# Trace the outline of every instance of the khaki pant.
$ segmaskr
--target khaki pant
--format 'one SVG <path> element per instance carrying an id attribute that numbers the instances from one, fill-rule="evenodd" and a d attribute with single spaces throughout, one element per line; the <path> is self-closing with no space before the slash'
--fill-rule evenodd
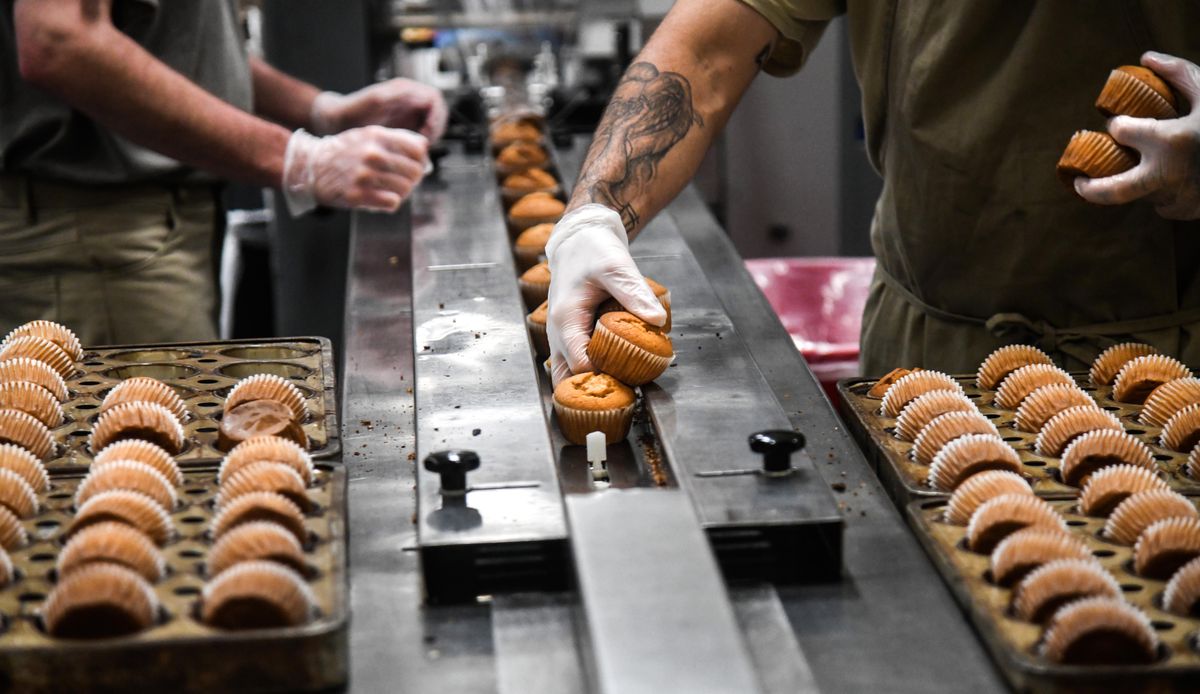
<path id="1" fill-rule="evenodd" d="M 0 328 L 3 332 L 32 319 L 56 320 L 74 330 L 85 345 L 96 345 L 209 340 L 217 338 L 214 317 L 215 293 L 211 252 L 216 210 L 211 186 L 133 186 L 121 188 L 94 188 L 48 183 L 15 176 L 0 176 Z"/>

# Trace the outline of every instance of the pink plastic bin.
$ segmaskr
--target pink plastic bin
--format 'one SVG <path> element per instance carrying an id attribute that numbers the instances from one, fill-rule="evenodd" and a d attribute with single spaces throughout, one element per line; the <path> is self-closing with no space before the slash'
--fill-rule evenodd
<path id="1" fill-rule="evenodd" d="M 859 375 L 859 337 L 862 315 L 875 265 L 874 258 L 815 257 L 811 258 L 767 258 L 746 260 L 745 264 L 824 389 L 836 405 L 836 380 Z"/>

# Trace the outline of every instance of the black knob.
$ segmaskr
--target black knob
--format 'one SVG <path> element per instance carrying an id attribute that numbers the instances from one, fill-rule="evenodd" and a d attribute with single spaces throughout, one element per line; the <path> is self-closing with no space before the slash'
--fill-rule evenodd
<path id="1" fill-rule="evenodd" d="M 805 437 L 801 433 L 788 430 L 768 430 L 754 433 L 749 438 L 749 444 L 752 451 L 763 455 L 763 472 L 770 476 L 786 475 L 791 472 L 791 454 L 804 448 L 805 444 Z"/>
<path id="2" fill-rule="evenodd" d="M 441 491 L 442 495 L 456 496 L 465 494 L 467 487 L 466 482 L 467 472 L 476 469 L 480 466 L 480 458 L 474 451 L 466 450 L 449 450 L 432 453 L 424 459 L 424 468 L 439 475 L 441 480 Z"/>

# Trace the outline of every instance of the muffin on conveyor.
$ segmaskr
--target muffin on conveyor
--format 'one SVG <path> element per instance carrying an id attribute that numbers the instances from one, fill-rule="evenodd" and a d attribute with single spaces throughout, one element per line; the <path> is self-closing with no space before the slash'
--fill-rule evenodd
<path id="1" fill-rule="evenodd" d="M 632 389 L 612 376 L 604 373 L 584 372 L 570 377 L 560 382 L 554 391 L 554 407 L 561 431 L 569 442 L 578 445 L 585 445 L 587 435 L 594 431 L 603 432 L 611 445 L 627 437 L 632 421 L 635 402 L 635 396 Z"/>
<path id="2" fill-rule="evenodd" d="M 565 210 L 565 204 L 548 193 L 539 192 L 526 195 L 516 202 L 509 212 L 508 219 L 513 229 L 519 232 L 541 224 L 553 224 L 561 218 Z"/>
<path id="3" fill-rule="evenodd" d="M 587 347 L 587 355 L 597 370 L 610 374 L 624 383 L 635 386 L 648 383 L 661 375 L 669 366 L 674 357 L 671 340 L 662 329 L 647 323 L 631 313 L 621 311 L 603 314 L 597 323 Z"/>
<path id="4" fill-rule="evenodd" d="M 546 166 L 549 160 L 549 155 L 541 145 L 529 142 L 515 142 L 501 149 L 496 158 L 496 169 L 500 174 L 505 175 L 534 168 L 542 168 Z"/>
<path id="5" fill-rule="evenodd" d="M 541 169 L 533 168 L 511 174 L 504 178 L 501 187 L 502 193 L 506 202 L 511 202 L 527 194 L 537 192 L 556 193 L 559 189 L 558 181 L 553 175 Z"/>
<path id="6" fill-rule="evenodd" d="M 554 228 L 554 224 L 546 223 L 530 227 L 521 232 L 516 239 L 514 245 L 514 253 L 518 270 L 523 272 L 531 268 L 538 263 L 540 258 L 544 255 L 547 243 Z M 548 284 L 548 269 L 547 271 L 547 288 Z"/>
<path id="7" fill-rule="evenodd" d="M 550 352 L 547 332 L 548 310 L 548 302 L 544 301 L 526 317 L 526 325 L 537 356 L 543 359 L 549 356 Z"/>
<path id="8" fill-rule="evenodd" d="M 547 261 L 542 261 L 522 273 L 518 281 L 519 286 L 526 305 L 531 310 L 547 300 L 551 276 Z"/>

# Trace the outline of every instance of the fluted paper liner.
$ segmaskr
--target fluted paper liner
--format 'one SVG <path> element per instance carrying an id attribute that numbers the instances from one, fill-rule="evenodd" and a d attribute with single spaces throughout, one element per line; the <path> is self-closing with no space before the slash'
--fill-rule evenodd
<path id="1" fill-rule="evenodd" d="M 22 411 L 11 409 L 0 409 L 0 443 L 11 443 L 27 450 L 37 458 L 44 461 L 50 457 L 54 450 L 54 442 L 51 433 L 48 428 L 34 417 Z"/>
<path id="2" fill-rule="evenodd" d="M 1015 450 L 997 436 L 989 434 L 968 434 L 945 445 L 934 458 L 928 473 L 927 482 L 934 489 L 945 492 L 951 492 L 971 476 L 989 470 L 1006 470 L 1019 474 L 1021 467 L 1021 462 Z"/>
<path id="3" fill-rule="evenodd" d="M 1151 469 L 1133 465 L 1119 464 L 1100 469 L 1091 475 L 1082 490 L 1079 500 L 1080 511 L 1086 515 L 1094 517 L 1106 517 L 1125 499 L 1140 492 L 1157 490 L 1170 491 L 1170 486 Z"/>
<path id="4" fill-rule="evenodd" d="M 279 463 L 289 467 L 299 474 L 306 486 L 311 484 L 314 472 L 312 460 L 308 453 L 297 444 L 289 440 L 273 436 L 259 436 L 247 440 L 239 444 L 226 455 L 219 468 L 217 479 L 219 485 L 231 475 L 250 464 L 263 461 Z"/>
<path id="5" fill-rule="evenodd" d="M 948 501 L 945 512 L 945 521 L 957 525 L 966 526 L 976 509 L 985 502 L 1005 494 L 1021 494 L 1033 496 L 1034 492 L 1028 483 L 1017 473 L 1006 470 L 989 470 L 971 476 L 956 488 Z"/>
<path id="6" fill-rule="evenodd" d="M 1096 108 L 1107 117 L 1123 115 L 1139 118 L 1168 119 L 1178 118 L 1179 114 L 1171 102 L 1153 88 L 1132 74 L 1115 68 L 1111 73 L 1095 103 Z"/>
<path id="7" fill-rule="evenodd" d="M 69 537 L 91 525 L 106 521 L 122 522 L 139 530 L 148 536 L 159 546 L 166 544 L 175 535 L 170 516 L 157 501 L 142 493 L 129 490 L 112 490 L 94 495 L 78 508 L 66 534 Z"/>
<path id="8" fill-rule="evenodd" d="M 148 440 L 164 448 L 168 453 L 177 454 L 182 449 L 184 441 L 184 433 L 181 425 L 172 412 L 161 405 L 148 402 L 130 402 L 113 406 L 100 416 L 89 438 L 89 449 L 94 452 L 100 451 L 117 441 L 131 438 Z"/>
<path id="9" fill-rule="evenodd" d="M 1144 529 L 1138 537 L 1134 545 L 1134 570 L 1140 576 L 1162 580 L 1166 580 L 1179 568 L 1200 555 L 1200 518 L 1194 517 L 1173 517 L 1157 521 Z"/>
<path id="10" fill-rule="evenodd" d="M 24 324 L 10 331 L 0 344 L 0 350 L 3 345 L 18 337 L 25 336 L 31 336 L 48 340 L 57 346 L 73 361 L 78 361 L 82 359 L 83 351 L 81 344 L 74 332 L 62 325 L 48 320 L 35 320 Z"/>
<path id="11" fill-rule="evenodd" d="M 587 353 L 597 371 L 605 373 L 630 386 L 640 386 L 652 381 L 666 371 L 674 357 L 657 355 L 617 335 L 601 323 L 597 322 L 587 348 Z"/>
<path id="12" fill-rule="evenodd" d="M 30 335 L 24 335 L 7 340 L 0 348 L 0 360 L 12 359 L 24 357 L 43 362 L 64 379 L 72 375 L 75 370 L 75 363 L 64 350 L 52 342 L 43 338 Z"/>
<path id="13" fill-rule="evenodd" d="M 950 391 L 940 390 L 926 393 L 910 401 L 901 412 L 896 421 L 895 436 L 904 441 L 913 442 L 924 427 L 938 416 L 952 412 L 978 413 L 976 406 L 964 395 Z"/>
<path id="14" fill-rule="evenodd" d="M 523 279 L 518 279 L 518 284 L 527 309 L 532 310 L 548 299 L 549 283 L 533 282 Z"/>
<path id="15" fill-rule="evenodd" d="M 251 463 L 231 474 L 222 481 L 216 499 L 216 507 L 221 510 L 238 497 L 254 492 L 275 492 L 289 499 L 302 510 L 307 510 L 311 504 L 305 491 L 306 486 L 300 475 L 286 464 L 269 461 L 261 461 Z"/>
<path id="16" fill-rule="evenodd" d="M 525 320 L 532 344 L 534 347 L 536 355 L 540 358 L 545 358 L 549 356 L 550 350 L 546 325 L 541 323 L 537 323 L 527 316 Z"/>
<path id="17" fill-rule="evenodd" d="M 144 579 L 131 569 L 113 563 L 101 562 L 83 567 L 60 580 L 48 596 L 41 612 L 47 631 L 54 636 L 68 638 L 101 638 L 127 635 L 149 628 L 154 624 L 159 608 L 158 600 L 152 588 Z"/>
<path id="18" fill-rule="evenodd" d="M 1033 570 L 1051 561 L 1061 559 L 1088 559 L 1092 557 L 1091 551 L 1082 540 L 1068 533 L 1042 527 L 1030 527 L 1013 533 L 1004 538 L 992 551 L 989 563 L 993 581 L 1000 586 L 1012 586 Z"/>
<path id="19" fill-rule="evenodd" d="M 1135 152 L 1118 144 L 1108 133 L 1084 130 L 1079 130 L 1071 137 L 1056 167 L 1060 181 L 1074 193 L 1074 181 L 1076 177 L 1101 178 L 1111 176 L 1133 168 L 1137 165 L 1138 159 Z"/>
<path id="20" fill-rule="evenodd" d="M 1074 385 L 1058 384 L 1050 384 L 1036 389 L 1023 400 L 1016 412 L 1015 423 L 1017 429 L 1031 433 L 1039 433 L 1045 423 L 1057 414 L 1068 408 L 1085 405 L 1096 406 L 1095 401 L 1086 393 Z"/>
<path id="21" fill-rule="evenodd" d="M 887 417 L 896 417 L 910 401 L 921 395 L 933 390 L 946 390 L 962 394 L 963 390 L 961 385 L 946 373 L 930 370 L 922 370 L 909 373 L 896 381 L 883 396 L 881 404 L 880 414 Z"/>
<path id="22" fill-rule="evenodd" d="M 25 480 L 35 492 L 47 491 L 51 485 L 48 473 L 43 463 L 27 450 L 13 444 L 0 444 L 0 468 L 11 470 Z"/>
<path id="23" fill-rule="evenodd" d="M 1041 655 L 1051 662 L 1065 664 L 1110 666 L 1152 663 L 1158 656 L 1159 640 L 1148 618 L 1142 611 L 1120 599 L 1100 596 L 1084 598 L 1065 605 L 1053 615 L 1040 647 Z"/>
<path id="24" fill-rule="evenodd" d="M 31 485 L 22 477 L 14 471 L 6 469 L 0 469 L 0 504 L 10 510 L 19 518 L 28 518 L 34 515 L 38 509 L 38 502 L 36 493 Z"/>
<path id="25" fill-rule="evenodd" d="M 1098 386 L 1111 385 L 1122 367 L 1129 361 L 1137 357 L 1158 354 L 1158 350 L 1149 344 L 1128 342 L 1114 345 L 1101 352 L 1093 362 L 1090 368 L 1089 375 L 1091 383 Z"/>
<path id="26" fill-rule="evenodd" d="M 1178 452 L 1190 452 L 1200 440 L 1200 404 L 1193 404 L 1184 408 L 1172 416 L 1161 429 L 1160 442 L 1162 446 Z"/>
<path id="27" fill-rule="evenodd" d="M 101 493 L 116 490 L 126 490 L 139 492 L 152 499 L 168 512 L 173 511 L 177 503 L 177 498 L 173 485 L 165 476 L 147 464 L 129 460 L 116 460 L 97 467 L 93 467 L 77 488 L 75 498 L 76 506 L 82 506 L 91 498 Z"/>
<path id="28" fill-rule="evenodd" d="M 1145 425 L 1161 427 L 1175 414 L 1189 405 L 1200 404 L 1200 379 L 1192 377 L 1171 380 L 1154 389 L 1145 400 L 1138 421 Z"/>
<path id="29" fill-rule="evenodd" d="M 1034 390 L 1042 386 L 1057 383 L 1075 385 L 1073 378 L 1059 367 L 1048 364 L 1032 364 L 1015 369 L 1003 380 L 995 395 L 994 404 L 1001 409 L 1016 410 L 1022 400 Z"/>
<path id="30" fill-rule="evenodd" d="M 968 523 L 966 536 L 968 548 L 979 553 L 990 554 L 997 544 L 1010 534 L 1027 527 L 1038 527 L 1067 532 L 1066 522 L 1045 500 L 1035 496 L 1023 494 L 1004 494 L 984 502 L 973 513 Z"/>
<path id="31" fill-rule="evenodd" d="M 1005 346 L 997 349 L 984 359 L 977 372 L 976 382 L 981 389 L 995 390 L 1011 372 L 1023 366 L 1040 363 L 1053 365 L 1052 359 L 1038 348 L 1028 345 L 1018 345 Z"/>
<path id="32" fill-rule="evenodd" d="M 890 371 L 874 383 L 867 393 L 867 397 L 882 399 L 890 387 L 901 378 L 913 372 L 922 370 L 918 367 L 911 369 L 899 367 Z"/>
<path id="33" fill-rule="evenodd" d="M 1026 575 L 1015 588 L 1012 608 L 1017 617 L 1028 622 L 1045 623 L 1059 607 L 1079 599 L 1098 596 L 1121 599 L 1122 592 L 1118 581 L 1096 561 L 1090 557 L 1086 559 L 1061 559 L 1050 561 Z"/>
<path id="34" fill-rule="evenodd" d="M 12 583 L 17 576 L 15 570 L 12 560 L 9 554 L 6 550 L 0 549 L 0 588 L 6 587 Z"/>
<path id="35" fill-rule="evenodd" d="M 6 507 L 0 506 L 0 547 L 8 551 L 12 551 L 25 546 L 28 542 L 28 535 L 19 518 Z"/>
<path id="36" fill-rule="evenodd" d="M 1118 373 L 1114 381 L 1112 392 L 1113 399 L 1123 403 L 1142 404 L 1154 389 L 1171 380 L 1190 377 L 1192 372 L 1183 364 L 1177 360 L 1163 355 L 1148 355 L 1133 358 L 1125 364 Z"/>
<path id="37" fill-rule="evenodd" d="M 1164 590 L 1162 600 L 1165 610 L 1184 617 L 1196 617 L 1198 612 L 1197 604 L 1200 599 L 1200 557 L 1190 561 L 1172 575 Z"/>
<path id="38" fill-rule="evenodd" d="M 1095 405 L 1082 405 L 1068 408 L 1051 417 L 1040 429 L 1035 442 L 1035 449 L 1038 454 L 1049 457 L 1060 457 L 1067 446 L 1080 436 L 1091 431 L 1102 430 L 1124 431 L 1123 426 L 1115 416 Z"/>
<path id="39" fill-rule="evenodd" d="M 0 384 L 0 408 L 15 409 L 25 412 L 38 420 L 48 428 L 54 428 L 60 426 L 64 421 L 64 411 L 58 400 L 48 391 L 34 384 L 26 382 L 9 382 Z"/>
<path id="40" fill-rule="evenodd" d="M 1100 469 L 1111 465 L 1128 464 L 1156 472 L 1158 468 L 1151 451 L 1144 443 L 1125 432 L 1106 429 L 1084 433 L 1069 444 L 1063 453 L 1060 464 L 1060 472 L 1063 483 L 1070 486 L 1081 487 L 1085 484 L 1089 476 Z"/>
<path id="41" fill-rule="evenodd" d="M 1124 545 L 1133 545 L 1138 537 L 1147 527 L 1160 520 L 1177 517 L 1200 517 L 1196 508 L 1189 499 L 1173 491 L 1163 490 L 1151 490 L 1136 493 L 1118 504 L 1109 516 L 1102 532 L 1103 536 L 1113 542 Z"/>
<path id="42" fill-rule="evenodd" d="M 65 381 L 56 371 L 44 362 L 26 357 L 17 357 L 0 360 L 0 383 L 17 382 L 27 382 L 38 386 L 50 392 L 60 403 L 66 401 L 69 395 Z"/>
<path id="43" fill-rule="evenodd" d="M 109 562 L 121 565 L 134 571 L 151 584 L 162 579 L 166 571 L 166 560 L 151 538 L 127 524 L 114 521 L 93 524 L 73 535 L 58 555 L 56 567 L 60 579 L 88 565 L 98 562 Z"/>
<path id="44" fill-rule="evenodd" d="M 218 540 L 233 528 L 245 523 L 264 520 L 278 523 L 294 534 L 301 543 L 307 542 L 307 535 L 303 513 L 294 502 L 279 494 L 272 492 L 252 492 L 238 497 L 219 509 L 213 519 L 210 528 L 210 533 L 214 540 Z"/>
<path id="45" fill-rule="evenodd" d="M 183 400 L 172 387 L 156 379 L 145 377 L 133 377 L 123 381 L 107 393 L 99 409 L 103 413 L 115 405 L 130 402 L 151 402 L 161 405 L 171 411 L 182 424 L 188 420 L 188 410 Z"/>
<path id="46" fill-rule="evenodd" d="M 303 422 L 306 414 L 305 398 L 303 394 L 294 384 L 279 376 L 272 374 L 257 374 L 240 380 L 228 394 L 224 406 L 226 414 L 242 404 L 256 400 L 273 400 L 286 406 L 292 411 L 295 422 Z"/>
<path id="47" fill-rule="evenodd" d="M 312 617 L 315 601 L 310 588 L 298 573 L 282 565 L 267 561 L 247 561 L 229 568 L 205 584 L 202 594 L 201 620 L 211 626 L 230 630 L 297 626 L 307 623 Z"/>
<path id="48" fill-rule="evenodd" d="M 146 464 L 158 471 L 174 486 L 182 485 L 184 481 L 182 471 L 172 456 L 159 446 L 141 439 L 125 439 L 110 444 L 97 454 L 89 468 L 96 469 L 114 461 L 129 460 Z"/>
<path id="49" fill-rule="evenodd" d="M 924 465 L 930 464 L 942 447 L 951 441 L 968 434 L 990 434 L 998 436 L 999 433 L 994 424 L 973 407 L 968 411 L 951 411 L 936 416 L 921 428 L 914 441 L 912 456 L 915 462 Z"/>
<path id="50" fill-rule="evenodd" d="M 545 251 L 545 246 L 528 246 L 514 245 L 513 250 L 514 258 L 519 272 L 524 272 L 538 263 L 544 255 Z"/>
<path id="51" fill-rule="evenodd" d="M 1200 446 L 1193 448 L 1188 456 L 1185 468 L 1188 476 L 1195 480 L 1200 480 Z"/>
<path id="52" fill-rule="evenodd" d="M 603 410 L 589 410 L 565 407 L 555 400 L 554 407 L 560 430 L 566 440 L 575 445 L 585 445 L 587 434 L 596 431 L 604 433 L 607 443 L 611 445 L 627 438 L 632 421 L 634 407 L 633 403 L 625 407 Z"/>
<path id="53" fill-rule="evenodd" d="M 206 569 L 208 577 L 215 577 L 236 564 L 258 560 L 280 563 L 302 574 L 307 570 L 301 545 L 293 533 L 281 525 L 268 521 L 255 521 L 240 525 L 226 533 L 215 543 L 209 552 L 206 563 Z"/>

